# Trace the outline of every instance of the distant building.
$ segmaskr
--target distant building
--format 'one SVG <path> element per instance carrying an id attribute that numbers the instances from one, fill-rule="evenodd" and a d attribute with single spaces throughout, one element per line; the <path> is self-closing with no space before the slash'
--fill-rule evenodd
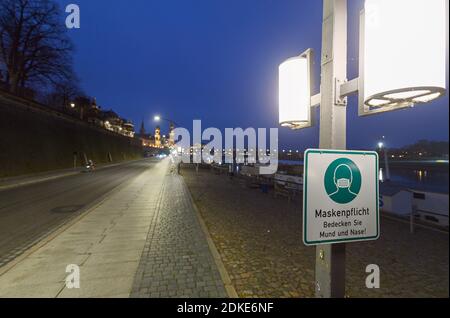
<path id="1" fill-rule="evenodd" d="M 104 124 L 101 118 L 101 112 L 100 107 L 97 105 L 95 97 L 87 109 L 85 117 L 88 122 L 95 125 L 103 127 L 105 125 Z"/>
<path id="2" fill-rule="evenodd" d="M 104 126 L 106 129 L 114 132 L 128 137 L 133 138 L 135 134 L 134 129 L 134 125 L 132 122 L 119 117 L 114 111 L 110 110 L 111 111 L 106 111 L 102 112 L 102 117 Z"/>
<path id="3" fill-rule="evenodd" d="M 173 123 L 170 127 L 169 135 L 163 135 L 160 126 L 156 127 L 153 135 L 147 133 L 145 128 L 144 121 L 142 121 L 139 132 L 136 137 L 140 139 L 144 147 L 161 148 L 170 147 L 174 145 L 174 126 Z"/>
<path id="4" fill-rule="evenodd" d="M 168 146 L 171 147 L 175 145 L 175 131 L 174 133 L 175 127 L 173 123 L 170 124 L 169 137 Z"/>
<path id="5" fill-rule="evenodd" d="M 134 124 L 130 121 L 125 121 L 123 125 L 122 135 L 123 134 L 131 138 L 133 138 L 135 134 L 134 128 Z"/>
<path id="6" fill-rule="evenodd" d="M 103 111 L 102 113 L 102 117 L 104 125 L 104 127 L 108 130 L 118 133 L 120 133 L 122 129 L 122 127 L 123 121 L 114 111 L 110 110 L 108 111 Z"/>
<path id="7" fill-rule="evenodd" d="M 80 96 L 74 99 L 68 107 L 70 112 L 77 116 L 82 120 L 89 122 L 91 124 L 104 128 L 108 130 L 128 137 L 133 138 L 135 134 L 134 125 L 131 121 L 121 118 L 112 110 L 102 111 L 100 106 L 98 106 L 95 98 L 91 99 L 87 97 Z"/>
<path id="8" fill-rule="evenodd" d="M 140 133 L 135 136 L 141 140 L 143 148 L 144 147 L 153 147 L 154 141 L 153 136 L 152 138 L 151 134 L 147 134 L 145 129 L 144 122 L 145 121 L 142 121 L 141 126 L 139 132 Z"/>
<path id="9" fill-rule="evenodd" d="M 162 147 L 161 138 L 161 130 L 159 126 L 157 126 L 155 130 L 154 141 L 154 146 L 158 148 L 160 148 Z"/>

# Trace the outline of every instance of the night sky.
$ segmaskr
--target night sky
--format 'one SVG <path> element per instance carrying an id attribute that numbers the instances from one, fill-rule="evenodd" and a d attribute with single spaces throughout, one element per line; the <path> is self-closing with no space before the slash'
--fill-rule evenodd
<path id="1" fill-rule="evenodd" d="M 112 108 L 122 116 L 132 120 L 138 129 L 143 118 L 148 131 L 156 125 L 151 121 L 155 114 L 172 119 L 187 128 L 192 127 L 192 119 L 202 119 L 203 128 L 213 126 L 222 130 L 226 127 L 278 127 L 278 65 L 287 58 L 297 55 L 309 47 L 316 51 L 316 77 L 318 82 L 321 39 L 322 1 L 316 0 L 116 0 L 104 1 L 76 0 L 81 10 L 81 29 L 68 30 L 76 47 L 75 67 L 86 93 L 97 98 L 98 104 L 107 109 Z M 447 95 L 438 101 L 411 109 L 363 118 L 357 116 L 356 96 L 351 98 L 348 110 L 348 149 L 369 149 L 375 147 L 379 138 L 385 134 L 387 146 L 396 147 L 413 143 L 420 139 L 449 140 L 449 101 Z M 359 11 L 363 5 L 363 0 L 350 0 L 349 8 L 349 79 L 357 77 Z M 280 148 L 303 149 L 310 147 L 318 147 L 319 131 L 317 127 L 295 132 L 280 128 Z M 75 2 L 58 0 L 62 7 Z"/>

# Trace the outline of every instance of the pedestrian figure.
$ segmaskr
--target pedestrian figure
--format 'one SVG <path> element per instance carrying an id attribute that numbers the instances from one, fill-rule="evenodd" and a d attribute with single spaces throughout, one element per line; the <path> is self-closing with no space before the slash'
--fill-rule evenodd
<path id="1" fill-rule="evenodd" d="M 93 160 L 90 159 L 89 161 L 89 165 L 91 169 L 91 170 L 95 170 L 95 165 L 93 161 Z"/>

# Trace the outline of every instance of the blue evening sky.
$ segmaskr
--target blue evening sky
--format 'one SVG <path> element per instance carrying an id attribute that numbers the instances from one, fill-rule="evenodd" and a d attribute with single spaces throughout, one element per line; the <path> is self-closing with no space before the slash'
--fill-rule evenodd
<path id="1" fill-rule="evenodd" d="M 75 67 L 86 93 L 94 97 L 103 108 L 112 108 L 124 117 L 134 121 L 137 131 L 143 118 L 148 131 L 153 128 L 152 116 L 156 114 L 172 119 L 187 128 L 192 127 L 192 119 L 201 119 L 204 128 L 212 126 L 222 129 L 226 127 L 277 127 L 278 113 L 278 65 L 287 58 L 297 55 L 309 47 L 316 51 L 316 78 L 319 79 L 319 60 L 321 44 L 322 1 L 312 0 L 120 0 L 101 1 L 83 0 L 73 1 L 57 0 L 63 6 L 76 2 L 81 8 L 81 29 L 68 31 L 76 46 Z M 363 118 L 358 117 L 356 99 L 352 96 L 348 110 L 348 149 L 366 149 L 375 147 L 380 136 L 385 135 L 389 146 L 394 147 L 412 143 L 420 139 L 449 140 L 449 101 L 447 96 L 433 103 L 411 109 Z M 363 0 L 350 0 L 349 5 L 349 79 L 357 76 L 359 11 L 363 5 Z M 287 149 L 301 149 L 318 146 L 319 136 L 317 127 L 295 132 L 280 128 L 280 146 Z"/>

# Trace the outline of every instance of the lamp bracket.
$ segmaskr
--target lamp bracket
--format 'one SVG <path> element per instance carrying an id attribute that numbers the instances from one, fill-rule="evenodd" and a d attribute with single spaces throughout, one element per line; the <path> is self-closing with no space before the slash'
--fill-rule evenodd
<path id="1" fill-rule="evenodd" d="M 348 100 L 347 102 L 347 97 L 353 94 L 355 94 L 359 92 L 359 78 L 356 78 L 349 81 L 348 79 L 343 80 L 336 78 L 335 79 L 335 105 L 340 106 L 347 106 Z"/>
<path id="2" fill-rule="evenodd" d="M 314 107 L 318 107 L 320 105 L 321 99 L 321 95 L 319 92 L 318 94 L 311 96 L 311 105 L 312 109 Z"/>
<path id="3" fill-rule="evenodd" d="M 335 86 L 335 90 L 334 88 L 335 93 L 334 104 L 337 106 L 347 106 L 347 97 L 342 95 L 341 94 L 341 86 L 348 80 L 341 80 L 337 78 L 335 78 L 334 84 Z"/>

